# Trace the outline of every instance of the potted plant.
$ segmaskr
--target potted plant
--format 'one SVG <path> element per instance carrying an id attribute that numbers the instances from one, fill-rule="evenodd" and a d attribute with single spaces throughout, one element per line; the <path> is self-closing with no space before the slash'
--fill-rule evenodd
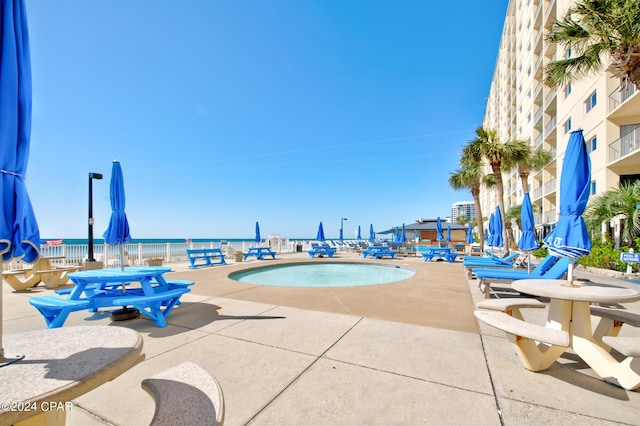
<path id="1" fill-rule="evenodd" d="M 234 253 L 234 258 L 236 262 L 242 262 L 243 260 L 244 254 L 242 251 L 236 250 Z"/>
<path id="2" fill-rule="evenodd" d="M 153 257 L 146 260 L 148 266 L 162 266 L 163 260 L 163 258 L 155 257 Z"/>

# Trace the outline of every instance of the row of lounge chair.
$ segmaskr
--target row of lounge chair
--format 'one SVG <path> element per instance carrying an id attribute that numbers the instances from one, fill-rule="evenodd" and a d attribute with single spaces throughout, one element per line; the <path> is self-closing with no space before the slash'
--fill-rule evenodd
<path id="1" fill-rule="evenodd" d="M 485 295 L 486 299 L 490 297 L 491 287 L 491 283 L 498 283 L 509 284 L 513 281 L 521 279 L 561 279 L 568 273 L 569 262 L 576 261 L 567 257 L 557 257 L 552 255 L 548 255 L 543 259 L 531 270 L 521 269 L 524 264 L 524 258 L 518 252 L 505 257 L 491 256 L 482 258 L 472 257 L 464 257 L 464 265 L 469 272 L 470 278 L 473 274 L 478 281 L 478 286 Z"/>

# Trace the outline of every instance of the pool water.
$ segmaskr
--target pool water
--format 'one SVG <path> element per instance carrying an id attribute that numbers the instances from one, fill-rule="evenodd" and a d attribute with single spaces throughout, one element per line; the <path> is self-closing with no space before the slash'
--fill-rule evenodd
<path id="1" fill-rule="evenodd" d="M 323 262 L 321 263 L 311 263 L 280 265 L 264 268 L 259 268 L 230 274 L 228 278 L 245 283 L 274 286 L 297 287 L 346 287 L 385 284 L 404 280 L 415 276 L 415 270 L 395 266 L 358 263 L 335 263 Z"/>

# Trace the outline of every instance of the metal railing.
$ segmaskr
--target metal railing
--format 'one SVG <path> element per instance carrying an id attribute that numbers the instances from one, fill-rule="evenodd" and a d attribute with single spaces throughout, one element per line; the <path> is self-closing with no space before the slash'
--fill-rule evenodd
<path id="1" fill-rule="evenodd" d="M 545 126 L 545 136 L 546 136 L 554 130 L 557 124 L 557 117 L 555 114 L 554 116 L 550 118 L 550 119 Z"/>
<path id="2" fill-rule="evenodd" d="M 609 144 L 609 162 L 615 161 L 639 149 L 640 149 L 640 128 L 637 128 L 632 131 L 621 138 Z"/>
<path id="3" fill-rule="evenodd" d="M 554 178 L 544 183 L 544 194 L 546 195 L 552 192 L 556 191 L 556 184 L 557 178 Z"/>
<path id="4" fill-rule="evenodd" d="M 221 242 L 217 241 L 184 243 L 139 243 L 123 244 L 123 249 L 125 265 L 132 266 L 146 266 L 149 259 L 162 259 L 163 263 L 173 263 L 188 262 L 186 249 L 215 248 L 221 248 L 222 252 L 231 258 L 235 251 L 246 252 L 249 248 L 257 245 L 256 241 L 248 241 Z M 73 266 L 82 266 L 88 257 L 88 244 L 61 244 L 59 245 L 41 245 L 40 250 L 40 257 L 57 257 L 52 262 L 56 267 Z M 99 244 L 94 246 L 94 260 L 103 262 L 104 267 L 120 266 L 120 245 Z M 268 240 L 269 247 L 278 253 L 293 253 L 300 250 L 305 251 L 311 249 L 311 243 L 316 240 L 290 240 L 286 238 Z M 32 266 L 20 260 L 13 260 L 9 262 L 3 262 L 3 270 L 15 270 L 28 268 Z"/>
<path id="5" fill-rule="evenodd" d="M 554 210 L 550 210 L 544 213 L 544 223 L 553 223 L 557 222 L 557 216 L 555 208 Z"/>
<path id="6" fill-rule="evenodd" d="M 609 113 L 610 113 L 619 107 L 623 103 L 627 100 L 634 95 L 637 90 L 635 84 L 630 83 L 625 87 L 617 88 L 608 96 L 609 100 Z"/>

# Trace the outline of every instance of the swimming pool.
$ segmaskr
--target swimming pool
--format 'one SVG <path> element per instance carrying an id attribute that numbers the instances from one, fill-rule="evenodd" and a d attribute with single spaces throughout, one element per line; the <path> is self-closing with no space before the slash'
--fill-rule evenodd
<path id="1" fill-rule="evenodd" d="M 388 265 L 380 265 L 365 263 L 351 263 L 323 262 L 321 263 L 301 263 L 280 265 L 237 272 L 229 275 L 231 279 L 245 283 L 273 286 L 296 287 L 346 287 L 385 284 L 404 280 L 413 277 L 416 273 L 412 269 Z"/>

